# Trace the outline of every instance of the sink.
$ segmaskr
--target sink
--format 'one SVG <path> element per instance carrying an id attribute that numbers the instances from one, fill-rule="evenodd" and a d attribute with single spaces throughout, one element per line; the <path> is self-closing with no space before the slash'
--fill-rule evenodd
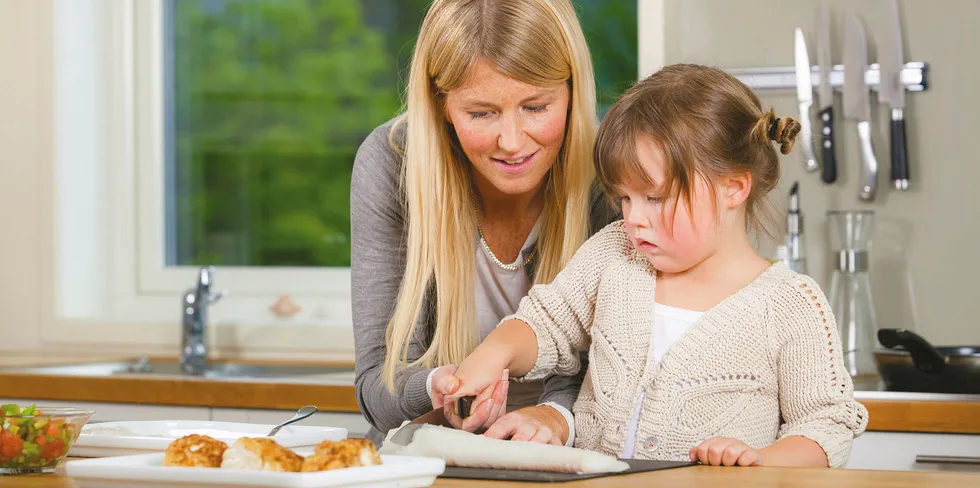
<path id="1" fill-rule="evenodd" d="M 203 375 L 193 375 L 182 372 L 179 362 L 169 361 L 139 359 L 139 360 L 111 362 L 96 362 L 49 366 L 0 368 L 2 371 L 22 373 L 77 376 L 129 376 L 138 375 L 161 376 L 196 377 L 230 379 L 294 379 L 340 381 L 353 382 L 354 376 L 353 369 L 349 368 L 325 366 L 259 364 L 239 362 L 212 362 Z"/>

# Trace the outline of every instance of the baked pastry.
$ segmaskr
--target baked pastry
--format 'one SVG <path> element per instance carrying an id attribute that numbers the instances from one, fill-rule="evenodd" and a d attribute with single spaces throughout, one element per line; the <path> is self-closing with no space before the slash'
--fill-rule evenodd
<path id="1" fill-rule="evenodd" d="M 382 460 L 373 443 L 366 439 L 347 439 L 338 442 L 324 441 L 315 447 L 314 454 L 303 460 L 302 472 L 312 472 L 363 466 L 382 465 Z"/>
<path id="2" fill-rule="evenodd" d="M 166 450 L 163 462 L 163 466 L 192 467 L 207 467 L 216 468 L 222 465 L 222 457 L 228 446 L 223 442 L 205 435 L 191 434 L 175 440 L 169 444 Z"/>
<path id="3" fill-rule="evenodd" d="M 303 457 L 267 438 L 240 438 L 224 452 L 221 468 L 251 470 L 259 470 L 281 472 L 299 472 L 303 462 Z"/>

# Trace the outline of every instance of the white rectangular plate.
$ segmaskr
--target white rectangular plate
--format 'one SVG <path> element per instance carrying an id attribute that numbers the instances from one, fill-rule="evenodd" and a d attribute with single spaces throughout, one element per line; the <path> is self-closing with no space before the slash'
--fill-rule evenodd
<path id="1" fill-rule="evenodd" d="M 88 424 L 83 427 L 78 439 L 70 448 L 69 457 L 103 457 L 163 452 L 172 441 L 190 434 L 207 435 L 230 445 L 242 437 L 266 437 L 274 425 L 227 422 L 193 421 L 120 421 Z M 323 440 L 339 441 L 346 439 L 348 432 L 345 428 L 291 425 L 282 428 L 274 438 L 278 444 L 291 449 L 307 447 L 311 448 Z"/>
<path id="2" fill-rule="evenodd" d="M 190 486 L 223 487 L 237 486 L 291 488 L 323 488 L 342 487 L 375 488 L 414 488 L 431 486 L 437 477 L 445 471 L 445 463 L 442 459 L 399 456 L 382 456 L 383 465 L 342 469 L 309 473 L 284 473 L 216 468 L 190 468 L 162 466 L 164 453 L 154 453 L 141 455 L 67 461 L 65 465 L 66 474 L 72 478 L 80 488 L 92 488 L 132 486 L 160 488 L 164 487 L 185 488 Z M 312 454 L 307 451 L 298 451 L 302 455 Z"/>

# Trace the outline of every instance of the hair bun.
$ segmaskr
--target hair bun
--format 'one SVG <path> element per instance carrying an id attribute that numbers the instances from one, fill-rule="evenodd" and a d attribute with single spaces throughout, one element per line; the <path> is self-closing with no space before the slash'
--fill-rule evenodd
<path id="1" fill-rule="evenodd" d="M 801 128 L 801 124 L 790 116 L 785 118 L 777 118 L 772 131 L 773 135 L 771 139 L 780 144 L 781 153 L 785 155 L 791 152 Z"/>
<path id="2" fill-rule="evenodd" d="M 796 138 L 801 129 L 801 125 L 798 121 L 791 117 L 779 118 L 775 116 L 774 110 L 770 109 L 770 111 L 763 113 L 756 125 L 757 131 L 761 132 L 762 139 L 766 141 L 773 141 L 780 144 L 780 152 L 785 155 L 790 153 L 795 143 Z"/>

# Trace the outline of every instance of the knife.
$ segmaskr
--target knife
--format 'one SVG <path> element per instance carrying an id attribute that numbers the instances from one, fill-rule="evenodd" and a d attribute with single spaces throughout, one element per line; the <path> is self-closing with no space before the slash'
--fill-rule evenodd
<path id="1" fill-rule="evenodd" d="M 833 123 L 833 91 L 829 78 L 829 74 L 832 68 L 829 12 L 825 5 L 821 5 L 818 18 L 817 39 L 817 55 L 820 72 L 819 90 L 820 108 L 819 114 L 822 125 L 821 135 L 822 181 L 828 184 L 836 182 L 837 176 L 837 169 L 835 153 Z"/>
<path id="2" fill-rule="evenodd" d="M 799 107 L 801 130 L 800 132 L 803 138 L 804 164 L 806 170 L 812 172 L 818 170 L 819 166 L 815 154 L 810 119 L 810 108 L 813 102 L 813 91 L 811 73 L 811 67 L 805 42 L 801 29 L 795 28 L 795 47 L 794 52 L 797 93 Z"/>
<path id="3" fill-rule="evenodd" d="M 411 443 L 417 430 L 425 425 L 436 425 L 446 427 L 452 427 L 450 423 L 446 418 L 442 408 L 437 408 L 417 418 L 402 426 L 385 441 L 396 444 L 406 446 Z M 470 412 L 470 408 L 474 397 L 462 397 L 457 400 L 457 411 L 461 418 L 467 418 Z"/>
<path id="4" fill-rule="evenodd" d="M 436 409 L 415 419 L 399 428 L 396 432 L 386 439 L 385 442 L 390 442 L 398 445 L 405 446 L 409 445 L 412 441 L 417 430 L 427 424 L 444 426 L 445 427 L 452 427 L 443 414 L 442 409 Z"/>
<path id="5" fill-rule="evenodd" d="M 901 80 L 903 65 L 902 31 L 897 0 L 892 0 L 889 4 L 889 22 L 893 24 L 892 37 L 879 44 L 880 81 L 878 98 L 880 102 L 888 102 L 891 107 L 891 178 L 897 190 L 907 190 L 909 185 L 909 167 L 904 117 L 905 97 L 905 90 Z"/>
<path id="6" fill-rule="evenodd" d="M 869 201 L 874 199 L 876 193 L 878 164 L 874 152 L 871 136 L 870 105 L 868 87 L 865 81 L 865 76 L 867 65 L 867 42 L 863 25 L 856 15 L 848 12 L 845 16 L 844 49 L 843 55 L 844 69 L 843 106 L 845 119 L 857 121 L 857 128 L 860 144 L 862 167 L 859 196 L 863 200 Z"/>

